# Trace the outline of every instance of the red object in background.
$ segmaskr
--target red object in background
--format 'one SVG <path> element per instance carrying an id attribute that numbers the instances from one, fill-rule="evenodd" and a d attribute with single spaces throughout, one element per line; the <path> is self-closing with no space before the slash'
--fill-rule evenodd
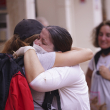
<path id="1" fill-rule="evenodd" d="M 6 0 L 0 0 L 0 9 L 6 9 Z"/>
<path id="2" fill-rule="evenodd" d="M 84 3 L 86 0 L 80 0 L 80 2 Z"/>

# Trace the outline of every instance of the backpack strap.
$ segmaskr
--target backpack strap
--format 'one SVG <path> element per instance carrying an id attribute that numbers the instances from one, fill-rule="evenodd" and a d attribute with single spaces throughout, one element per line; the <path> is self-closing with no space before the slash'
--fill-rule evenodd
<path id="1" fill-rule="evenodd" d="M 101 50 L 95 54 L 94 58 L 95 62 L 95 66 L 97 66 L 98 61 L 102 52 Z M 100 75 L 99 71 L 98 70 L 96 74 L 99 75 Z"/>
<path id="2" fill-rule="evenodd" d="M 61 106 L 59 93 L 58 90 L 55 90 L 54 93 L 57 99 L 58 110 L 61 110 Z"/>
<path id="3" fill-rule="evenodd" d="M 22 67 L 24 66 L 24 56 L 21 56 L 16 59 L 14 59 L 17 64 Z"/>
<path id="4" fill-rule="evenodd" d="M 58 90 L 53 90 L 55 91 L 45 92 L 45 95 L 44 100 L 42 104 L 43 105 L 41 105 L 34 100 L 33 99 L 34 102 L 45 110 L 53 110 L 55 109 L 51 109 L 51 105 L 53 100 L 53 97 L 56 96 L 57 102 L 58 110 L 61 110 L 60 98 Z"/>
<path id="5" fill-rule="evenodd" d="M 33 99 L 34 102 L 41 107 L 43 106 L 41 105 Z"/>
<path id="6" fill-rule="evenodd" d="M 44 101 L 42 105 L 42 107 L 46 110 L 51 110 L 51 106 L 53 99 L 54 96 L 56 96 L 57 102 L 58 110 L 61 110 L 60 98 L 58 90 L 53 90 L 55 91 L 47 92 L 46 91 L 45 96 Z"/>
<path id="7" fill-rule="evenodd" d="M 99 58 L 102 52 L 101 49 L 100 51 L 96 53 L 94 57 L 95 63 L 95 65 L 97 65 Z"/>
<path id="8" fill-rule="evenodd" d="M 45 95 L 44 100 L 42 104 L 41 106 L 38 102 L 37 102 L 34 100 L 33 99 L 34 102 L 45 110 L 51 110 L 51 106 L 54 95 L 54 92 L 52 91 L 50 92 L 45 92 Z"/>
<path id="9" fill-rule="evenodd" d="M 51 110 L 51 106 L 54 95 L 54 91 L 49 91 L 51 92 L 45 92 L 44 103 L 43 101 L 42 107 L 46 110 Z"/>

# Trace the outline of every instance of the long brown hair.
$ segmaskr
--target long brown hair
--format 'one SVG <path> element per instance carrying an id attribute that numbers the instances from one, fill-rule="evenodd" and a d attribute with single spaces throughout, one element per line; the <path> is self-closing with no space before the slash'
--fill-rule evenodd
<path id="1" fill-rule="evenodd" d="M 20 39 L 19 35 L 15 34 L 14 33 L 13 37 L 8 40 L 5 44 L 3 49 L 1 53 L 6 53 L 13 54 L 13 51 L 16 51 L 21 47 L 30 45 L 31 47 L 33 45 L 33 41 L 38 38 L 39 34 L 36 34 L 24 40 L 24 41 Z"/>

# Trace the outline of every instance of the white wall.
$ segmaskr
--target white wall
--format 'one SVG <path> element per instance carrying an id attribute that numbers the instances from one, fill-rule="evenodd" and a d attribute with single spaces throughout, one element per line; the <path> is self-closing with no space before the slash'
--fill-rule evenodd
<path id="1" fill-rule="evenodd" d="M 16 24 L 24 18 L 26 17 L 25 1 L 26 0 L 7 0 L 7 9 L 8 19 L 10 19 L 6 21 L 8 21 L 8 26 L 10 30 L 8 31 L 10 32 L 8 37 L 10 37 L 8 38 L 12 37 L 14 28 Z"/>
<path id="2" fill-rule="evenodd" d="M 105 0 L 105 6 L 106 10 L 107 20 L 110 20 L 110 0 Z"/>
<path id="3" fill-rule="evenodd" d="M 94 19 L 94 27 L 98 25 L 98 24 L 102 22 L 102 7 L 101 0 L 93 0 L 93 13 L 94 17 L 93 15 Z"/>
<path id="4" fill-rule="evenodd" d="M 48 0 L 48 2 L 43 0 L 36 0 L 37 8 L 37 15 L 43 17 L 45 17 L 51 26 L 52 25 L 60 25 L 61 27 L 61 25 L 65 27 L 64 25 L 65 23 L 65 14 L 64 10 L 65 6 L 64 7 L 65 3 L 65 0 Z M 60 19 L 61 15 L 63 18 L 64 19 Z M 62 20 L 62 22 L 59 21 Z"/>
<path id="5" fill-rule="evenodd" d="M 17 23 L 21 21 L 23 19 L 27 19 L 31 18 L 34 19 L 35 17 L 35 5 L 34 0 L 7 0 L 7 15 L 8 13 L 7 17 L 8 31 L 8 38 L 12 37 L 14 29 Z"/>
<path id="6" fill-rule="evenodd" d="M 92 46 L 91 38 L 91 34 L 94 27 L 100 22 L 101 22 L 102 18 L 100 5 L 101 1 L 100 0 L 86 0 L 84 1 L 86 2 L 82 3 L 78 0 L 74 0 L 74 11 L 75 25 L 75 29 L 76 37 L 75 35 L 76 39 L 75 38 L 76 42 L 76 46 L 80 47 L 91 48 L 95 54 L 96 51 L 96 47 L 95 49 L 93 45 Z M 82 62 L 81 66 L 85 73 L 87 71 L 88 63 L 90 61 L 83 63 Z M 97 12 L 94 8 L 96 4 L 96 1 L 98 2 L 97 5 L 98 7 Z"/>
<path id="7" fill-rule="evenodd" d="M 65 28 L 71 33 L 72 37 L 73 37 L 75 33 L 74 30 L 74 17 L 71 16 L 73 16 L 74 12 L 73 3 L 72 5 L 73 1 L 74 0 L 48 0 L 48 2 L 43 0 L 37 0 L 36 4 L 37 6 L 37 14 L 38 16 L 46 18 L 50 25 L 57 25 Z M 72 12 L 73 14 L 71 14 Z"/>
<path id="8" fill-rule="evenodd" d="M 26 19 L 35 19 L 35 0 L 25 0 L 26 2 L 25 1 L 26 5 Z"/>

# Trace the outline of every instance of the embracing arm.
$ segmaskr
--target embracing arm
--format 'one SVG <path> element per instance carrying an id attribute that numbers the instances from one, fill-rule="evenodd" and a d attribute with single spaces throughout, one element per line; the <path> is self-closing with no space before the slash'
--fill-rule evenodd
<path id="1" fill-rule="evenodd" d="M 26 75 L 28 82 L 30 82 L 35 78 L 41 73 L 45 70 L 44 69 L 39 61 L 39 60 L 34 50 L 30 50 L 33 49 L 31 46 L 25 46 L 27 47 L 22 47 L 18 50 L 15 53 L 15 57 L 16 55 L 19 56 L 24 54 L 24 62 Z M 72 66 L 83 62 L 91 59 L 93 55 L 92 51 L 90 49 L 76 48 L 72 48 L 72 50 L 67 52 L 61 53 L 56 53 L 56 57 L 54 66 Z"/>
<path id="2" fill-rule="evenodd" d="M 84 49 L 79 48 L 75 49 L 72 49 L 74 50 L 63 53 L 56 53 L 56 58 L 54 66 L 71 66 L 75 65 L 79 63 L 82 63 L 83 62 L 91 59 L 93 55 L 92 51 L 89 49 Z M 28 80 L 28 82 L 30 82 L 35 78 L 41 73 L 44 72 L 44 69 L 41 64 L 35 52 L 36 51 L 31 50 L 27 50 L 29 51 L 25 52 L 24 57 L 24 61 L 26 76 Z M 30 74 L 31 73 L 33 74 Z"/>
<path id="3" fill-rule="evenodd" d="M 26 77 L 29 83 L 41 73 L 44 72 L 44 68 L 42 66 L 35 52 L 36 51 L 29 49 L 31 50 L 26 51 L 24 54 L 24 65 L 25 69 Z"/>
<path id="4" fill-rule="evenodd" d="M 71 51 L 66 52 L 62 53 L 56 52 L 56 57 L 55 62 L 53 67 L 68 66 L 73 66 L 86 61 L 91 59 L 93 57 L 93 53 L 92 50 L 91 50 L 88 48 L 82 48 L 72 47 Z"/>
<path id="5" fill-rule="evenodd" d="M 70 87 L 71 85 L 71 88 L 74 84 L 78 83 L 77 82 L 82 76 L 81 74 L 83 74 L 78 65 L 77 65 L 73 67 L 63 67 L 63 68 L 61 67 L 57 68 L 53 68 L 46 71 L 41 74 L 37 77 L 30 83 L 30 87 L 35 90 L 41 92 L 45 92 L 54 90 L 65 87 Z M 78 72 L 79 74 L 77 74 Z"/>

